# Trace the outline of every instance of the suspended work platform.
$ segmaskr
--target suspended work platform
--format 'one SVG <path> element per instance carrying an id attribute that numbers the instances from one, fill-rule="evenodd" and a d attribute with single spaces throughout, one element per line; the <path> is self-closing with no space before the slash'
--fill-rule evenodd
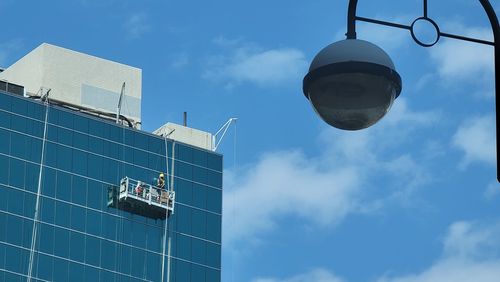
<path id="1" fill-rule="evenodd" d="M 112 188 L 109 193 L 108 206 L 114 206 L 117 208 L 130 212 L 157 219 L 163 219 L 174 212 L 175 198 L 175 192 L 163 189 L 160 187 L 151 185 L 144 182 L 125 177 L 120 182 L 118 190 Z"/>

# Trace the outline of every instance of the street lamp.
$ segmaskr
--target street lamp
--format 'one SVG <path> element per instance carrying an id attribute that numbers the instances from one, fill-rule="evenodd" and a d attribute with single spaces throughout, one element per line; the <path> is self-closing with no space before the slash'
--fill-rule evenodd
<path id="1" fill-rule="evenodd" d="M 410 25 L 406 25 L 357 16 L 356 11 L 358 0 L 349 0 L 346 40 L 339 41 L 329 45 L 319 52 L 313 60 L 308 72 L 303 81 L 303 93 L 310 102 L 318 115 L 327 123 L 337 128 L 347 130 L 357 130 L 366 128 L 374 124 L 388 112 L 394 100 L 399 96 L 402 86 L 401 79 L 395 68 L 391 59 L 381 48 L 367 41 L 356 39 L 356 21 L 360 21 L 408 30 L 416 43 L 424 47 L 430 47 L 435 45 L 441 37 L 450 38 L 494 46 L 495 68 L 496 120 L 499 120 L 499 96 L 500 54 L 500 29 L 498 19 L 493 8 L 488 0 L 479 0 L 488 17 L 492 27 L 494 38 L 494 42 L 441 32 L 437 23 L 427 16 L 427 0 L 423 0 L 423 15 L 415 20 Z M 434 27 L 436 36 L 432 42 L 425 42 L 417 37 L 415 33 L 415 27 L 421 24 L 427 24 Z M 500 183 L 498 121 L 496 125 L 497 139 L 497 179 Z"/>

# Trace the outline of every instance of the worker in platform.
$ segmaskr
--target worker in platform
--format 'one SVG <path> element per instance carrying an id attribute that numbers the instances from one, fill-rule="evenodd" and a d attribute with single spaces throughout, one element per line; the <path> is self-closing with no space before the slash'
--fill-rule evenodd
<path id="1" fill-rule="evenodd" d="M 158 179 L 157 183 L 157 187 L 161 189 L 164 189 L 165 184 L 164 175 L 163 173 L 160 173 Z"/>

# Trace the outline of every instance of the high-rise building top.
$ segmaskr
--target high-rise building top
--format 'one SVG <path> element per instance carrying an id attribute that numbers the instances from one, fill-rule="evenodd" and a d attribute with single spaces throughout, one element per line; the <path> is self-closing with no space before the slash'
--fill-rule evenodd
<path id="1" fill-rule="evenodd" d="M 37 98 L 31 94 L 37 89 L 26 65 L 25 57 L 6 70 L 11 76 L 0 82 L 0 281 L 110 281 L 221 282 L 222 166 L 222 155 L 215 153 L 212 147 L 200 141 L 208 135 L 180 126 L 166 126 L 155 135 L 114 121 L 74 110 L 77 100 L 64 103 L 50 102 L 55 91 Z M 79 80 L 104 89 L 105 83 L 98 83 L 69 74 L 49 74 L 46 83 L 38 70 L 32 70 L 35 77 L 52 90 L 59 89 L 60 99 L 65 99 L 64 91 L 72 91 Z M 37 52 L 59 49 L 54 46 L 42 45 Z M 24 76 L 19 69 L 28 71 Z M 83 67 L 89 63 L 79 62 Z M 65 86 L 64 81 L 73 81 Z M 73 51 L 63 49 L 62 53 Z M 43 55 L 32 56 L 41 59 Z"/>
<path id="2" fill-rule="evenodd" d="M 51 89 L 50 95 L 52 99 L 61 101 L 72 105 L 84 107 L 104 112 L 115 113 L 118 105 L 123 83 L 125 83 L 125 89 L 123 97 L 121 114 L 131 120 L 138 126 L 141 122 L 141 103 L 142 73 L 141 69 L 56 46 L 44 43 L 39 46 L 0 73 L 0 80 L 24 86 L 26 95 L 32 96 L 38 94 L 41 88 Z"/>

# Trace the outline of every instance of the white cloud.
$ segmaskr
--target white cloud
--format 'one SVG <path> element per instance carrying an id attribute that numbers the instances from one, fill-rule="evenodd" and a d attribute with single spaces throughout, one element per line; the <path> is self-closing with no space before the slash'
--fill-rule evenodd
<path id="1" fill-rule="evenodd" d="M 263 49 L 251 43 L 243 43 L 239 40 L 230 40 L 222 38 L 217 38 L 214 42 L 219 45 L 225 47 L 230 47 L 229 55 L 222 55 L 212 56 L 209 61 L 208 68 L 203 74 L 204 78 L 225 83 L 228 88 L 233 87 L 243 82 L 255 83 L 260 86 L 279 86 L 291 81 L 299 81 L 306 72 L 308 64 L 303 53 L 299 49 L 289 48 Z"/>
<path id="2" fill-rule="evenodd" d="M 487 45 L 479 44 L 458 40 L 441 38 L 440 43 L 430 49 L 431 59 L 438 65 L 438 73 L 444 78 L 453 81 L 458 79 L 473 82 L 478 80 L 478 76 L 489 81 L 493 80 L 493 47 Z M 453 23 L 446 26 L 447 30 L 459 31 L 460 35 L 488 40 L 492 40 L 491 28 L 477 28 L 465 27 L 461 24 Z"/>
<path id="3" fill-rule="evenodd" d="M 500 195 L 500 184 L 496 181 L 492 182 L 487 186 L 487 187 L 484 193 L 485 198 L 488 199 L 492 199 L 499 195 Z"/>
<path id="4" fill-rule="evenodd" d="M 170 67 L 175 69 L 179 69 L 185 67 L 190 64 L 190 59 L 187 53 L 181 53 L 171 56 L 170 61 L 171 59 Z"/>
<path id="5" fill-rule="evenodd" d="M 276 219 L 282 216 L 290 215 L 310 220 L 315 224 L 323 225 L 337 222 L 347 214 L 356 209 L 357 203 L 356 196 L 359 185 L 359 177 L 354 168 L 350 167 L 339 169 L 321 168 L 322 161 L 309 158 L 298 151 L 285 151 L 264 155 L 256 165 L 245 171 L 235 183 L 228 183 L 224 197 L 224 242 L 228 243 L 244 239 L 254 239 L 263 232 L 271 230 L 276 225 Z"/>
<path id="6" fill-rule="evenodd" d="M 320 135 L 318 139 L 321 154 L 317 156 L 309 156 L 298 150 L 281 151 L 264 154 L 257 162 L 237 171 L 225 171 L 223 237 L 226 247 L 238 242 L 258 241 L 264 233 L 272 231 L 282 217 L 291 216 L 316 228 L 321 228 L 338 224 L 347 216 L 354 213 L 373 213 L 389 201 L 400 204 L 411 196 L 414 190 L 429 181 L 430 177 L 425 167 L 408 154 L 396 155 L 392 153 L 394 144 L 404 142 L 404 138 L 410 138 L 412 130 L 419 126 L 427 126 L 435 114 L 431 112 L 420 113 L 409 110 L 403 100 L 387 123 L 367 130 L 352 132 L 339 131 L 328 127 Z M 384 177 L 384 194 L 380 188 L 373 192 L 371 179 Z M 391 157 L 387 157 L 387 152 L 391 152 Z M 406 130 L 395 130 L 402 127 Z M 376 194 L 375 199 L 370 193 Z"/>
<path id="7" fill-rule="evenodd" d="M 307 273 L 298 275 L 293 277 L 280 279 L 276 278 L 258 278 L 251 281 L 253 282 L 314 282 L 343 282 L 344 280 L 336 276 L 332 273 L 324 269 L 315 269 Z"/>
<path id="8" fill-rule="evenodd" d="M 464 122 L 458 129 L 453 137 L 452 143 L 457 148 L 464 151 L 465 155 L 460 166 L 465 169 L 471 162 L 484 162 L 490 164 L 495 164 L 496 160 L 495 129 L 495 124 L 494 117 L 490 115 L 471 119 Z"/>
<path id="9" fill-rule="evenodd" d="M 430 282 L 439 281 L 468 282 L 472 281 L 477 282 L 497 282 L 500 276 L 500 260 L 497 255 L 500 248 L 498 240 L 500 236 L 500 222 L 487 226 L 465 221 L 460 221 L 452 224 L 449 228 L 448 233 L 444 240 L 444 245 L 443 256 L 431 266 L 420 273 L 405 275 L 398 277 L 383 277 L 377 280 L 379 282 Z"/>
<path id="10" fill-rule="evenodd" d="M 441 257 L 433 264 L 419 273 L 397 276 L 385 275 L 375 280 L 378 282 L 434 282 L 438 281 L 443 282 L 498 282 L 500 275 L 500 260 L 499 256 L 500 246 L 500 220 L 488 225 L 467 221 L 459 221 L 450 225 L 447 233 L 443 241 L 443 252 Z M 311 281 L 328 282 L 341 282 L 346 280 L 338 277 L 331 271 L 319 268 L 303 274 L 299 274 L 289 278 L 258 278 L 251 281 L 254 282 L 307 282 Z"/>
<path id="11" fill-rule="evenodd" d="M 124 26 L 127 32 L 130 39 L 137 39 L 143 36 L 143 35 L 151 30 L 151 27 L 148 22 L 148 16 L 144 13 L 137 13 L 130 16 L 125 23 Z"/>

